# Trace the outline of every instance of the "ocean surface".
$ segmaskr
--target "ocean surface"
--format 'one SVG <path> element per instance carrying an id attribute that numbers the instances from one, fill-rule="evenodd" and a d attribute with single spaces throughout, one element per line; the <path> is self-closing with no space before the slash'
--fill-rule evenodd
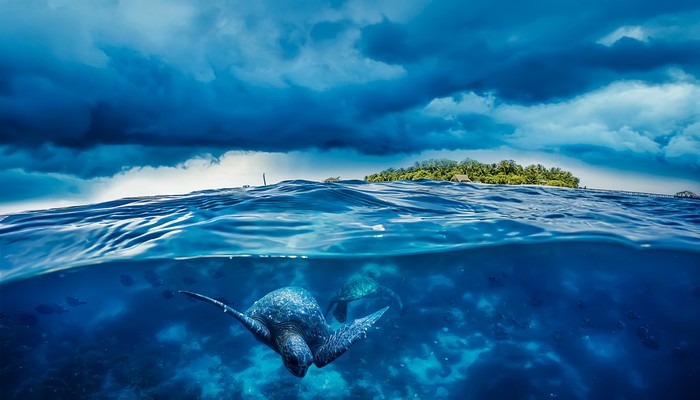
<path id="1" fill-rule="evenodd" d="M 290 181 L 264 187 L 217 190 L 182 195 L 124 199 L 107 203 L 0 216 L 0 399 L 660 399 L 700 399 L 700 201 L 599 191 L 537 187 L 469 185 L 427 181 L 386 183 Z M 187 290 L 210 296 L 242 312 L 267 293 L 291 285 L 309 290 L 324 313 L 331 298 L 344 284 L 363 276 L 400 296 L 402 306 L 382 289 L 348 303 L 348 323 L 388 306 L 388 311 L 344 354 L 324 368 L 310 367 L 304 379 L 294 376 L 284 367 L 280 355 L 259 341 L 233 317 L 210 305 L 177 292 Z M 334 330 L 344 325 L 330 313 L 326 319 Z"/>

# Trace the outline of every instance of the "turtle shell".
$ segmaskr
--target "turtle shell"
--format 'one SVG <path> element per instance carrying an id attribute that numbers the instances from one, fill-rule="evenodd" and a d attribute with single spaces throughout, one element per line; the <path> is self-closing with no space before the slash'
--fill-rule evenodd
<path id="1" fill-rule="evenodd" d="M 301 334 L 312 349 L 324 343 L 331 331 L 317 302 L 308 291 L 300 287 L 286 287 L 269 293 L 254 303 L 245 313 L 248 316 L 264 323 L 275 337 L 283 336 L 285 330 L 292 329 Z"/>
<path id="2" fill-rule="evenodd" d="M 376 292 L 379 288 L 379 284 L 373 279 L 369 277 L 360 277 L 350 281 L 341 287 L 333 298 L 337 301 L 351 301 L 363 298 Z"/>

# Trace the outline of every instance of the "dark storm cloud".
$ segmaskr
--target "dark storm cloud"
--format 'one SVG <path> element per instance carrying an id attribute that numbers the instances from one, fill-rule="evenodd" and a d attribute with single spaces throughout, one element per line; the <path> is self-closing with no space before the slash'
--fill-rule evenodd
<path id="1" fill-rule="evenodd" d="M 414 90 L 416 104 L 460 90 L 472 90 L 496 93 L 505 100 L 524 102 L 545 102 L 573 96 L 618 79 L 642 79 L 655 82 L 669 79 L 664 68 L 677 66 L 692 74 L 700 74 L 700 38 L 670 41 L 660 38 L 646 43 L 625 37 L 608 47 L 595 42 L 608 32 L 599 28 L 590 18 L 569 22 L 565 18 L 557 19 L 558 24 L 542 22 L 542 31 L 523 32 L 522 26 L 501 26 L 502 32 L 498 32 L 499 25 L 490 26 L 487 31 L 482 20 L 477 26 L 463 26 L 465 18 L 455 11 L 444 26 L 438 26 L 439 21 L 431 19 L 425 23 L 403 24 L 386 21 L 366 27 L 358 46 L 367 55 L 378 60 L 406 65 L 412 82 L 430 82 L 427 91 Z M 528 19 L 524 18 L 518 21 L 525 25 Z M 537 36 L 535 42 L 529 35 Z M 584 25 L 590 25 L 587 32 Z"/>
<path id="2" fill-rule="evenodd" d="M 109 176 L 120 170 L 133 166 L 149 166 L 156 167 L 166 165 L 174 165 L 185 161 L 194 153 L 207 153 L 217 155 L 216 149 L 201 147 L 152 146 L 130 145 L 99 145 L 89 148 L 69 148 L 45 144 L 40 146 L 27 148 L 20 148 L 8 146 L 0 146 L 0 170 L 22 167 L 26 170 L 44 173 L 57 173 L 82 177 Z"/>
<path id="3" fill-rule="evenodd" d="M 3 194 L 0 198 L 0 203 L 34 200 L 60 195 L 64 199 L 78 195 L 85 187 L 84 182 L 64 176 L 54 176 L 50 174 L 27 173 L 16 169 L 10 170 L 0 170 L 0 184 L 4 188 L 12 190 L 3 190 Z"/>
<path id="4" fill-rule="evenodd" d="M 699 34 L 691 19 L 699 14 L 695 1 L 641 2 L 637 1 L 564 3 L 555 1 L 520 2 L 392 1 L 309 2 L 293 7 L 277 2 L 233 3 L 220 1 L 206 6 L 190 1 L 55 2 L 17 1 L 0 5 L 0 97 L 0 144 L 7 155 L 1 167 L 47 172 L 60 172 L 86 177 L 110 175 L 129 166 L 174 164 L 203 151 L 215 153 L 233 149 L 271 151 L 346 148 L 369 154 L 409 153 L 429 149 L 464 149 L 491 148 L 507 144 L 519 125 L 469 113 L 449 119 L 422 111 L 432 100 L 468 92 L 493 94 L 499 102 L 527 105 L 565 101 L 619 80 L 635 79 L 652 84 L 670 81 L 669 67 L 697 76 L 700 72 Z M 650 32 L 650 38 L 621 38 L 606 46 L 599 40 L 620 27 L 638 25 Z M 654 160 L 662 156 L 646 153 L 642 157 Z"/>

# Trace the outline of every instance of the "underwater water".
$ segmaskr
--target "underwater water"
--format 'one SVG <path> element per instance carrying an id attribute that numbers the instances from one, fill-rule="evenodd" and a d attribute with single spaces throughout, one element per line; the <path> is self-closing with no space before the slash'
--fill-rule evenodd
<path id="1" fill-rule="evenodd" d="M 639 196 L 614 192 L 533 187 L 467 185 L 444 182 L 367 183 L 358 181 L 324 184 L 296 180 L 266 187 L 199 192 L 187 195 L 127 199 L 94 205 L 0 216 L 0 399 L 343 399 L 619 399 L 700 399 L 700 202 L 690 199 Z M 314 296 L 323 312 L 338 289 L 357 277 L 368 277 L 399 295 L 402 304 L 377 290 L 348 303 L 348 323 L 388 306 L 388 311 L 344 354 L 323 368 L 311 366 L 303 379 L 286 370 L 279 354 L 255 339 L 241 323 L 219 309 L 176 292 L 183 289 L 211 296 L 242 312 L 267 293 L 286 286 L 302 286 Z M 329 313 L 327 319 L 333 330 L 343 326 Z"/>

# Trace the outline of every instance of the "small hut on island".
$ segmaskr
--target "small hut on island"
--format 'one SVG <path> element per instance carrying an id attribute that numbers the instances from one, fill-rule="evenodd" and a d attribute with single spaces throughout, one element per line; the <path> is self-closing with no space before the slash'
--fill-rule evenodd
<path id="1" fill-rule="evenodd" d="M 463 174 L 454 174 L 451 179 L 452 182 L 467 183 L 471 183 L 471 181 L 468 176 L 469 175 Z"/>
<path id="2" fill-rule="evenodd" d="M 324 183 L 339 182 L 340 180 L 340 176 L 336 177 L 330 177 L 326 179 L 323 181 Z"/>

